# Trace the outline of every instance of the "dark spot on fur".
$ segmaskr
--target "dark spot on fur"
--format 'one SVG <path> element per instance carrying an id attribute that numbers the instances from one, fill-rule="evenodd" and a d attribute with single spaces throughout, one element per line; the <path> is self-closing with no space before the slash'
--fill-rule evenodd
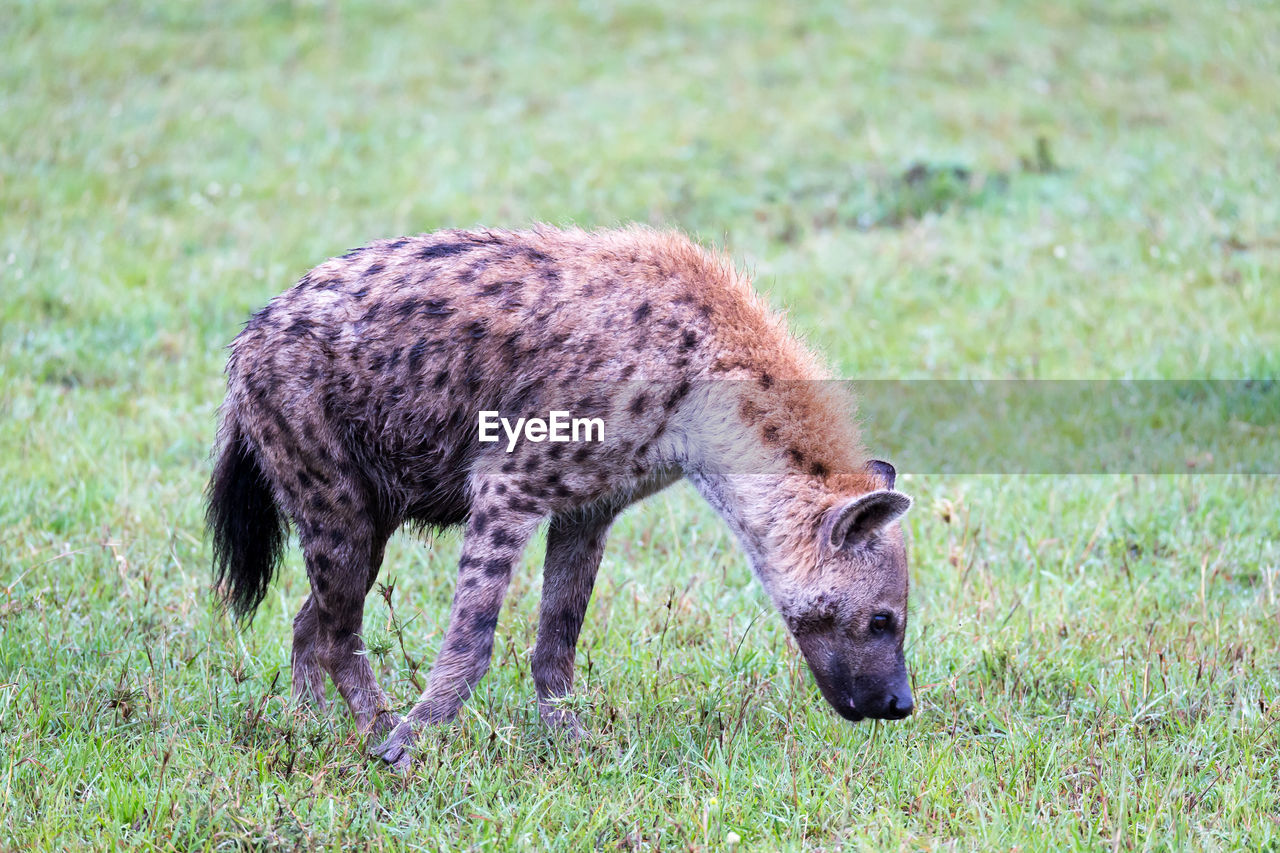
<path id="1" fill-rule="evenodd" d="M 559 629 L 566 648 L 574 649 L 581 627 L 581 621 L 573 611 L 569 610 L 564 610 L 559 615 Z"/>
<path id="2" fill-rule="evenodd" d="M 297 474 L 298 485 L 303 489 L 309 489 L 312 483 L 311 477 L 304 471 L 299 471 Z"/>
<path id="3" fill-rule="evenodd" d="M 504 282 L 498 282 L 485 285 L 479 291 L 479 295 L 489 297 L 501 294 L 507 284 Z"/>
<path id="4" fill-rule="evenodd" d="M 492 577 L 496 577 L 505 576 L 510 570 L 512 564 L 509 559 L 499 558 L 492 558 L 484 563 L 484 571 L 487 576 Z"/>
<path id="5" fill-rule="evenodd" d="M 635 370 L 635 366 L 631 364 L 626 364 L 621 371 L 621 378 L 624 380 L 629 379 L 633 374 Z"/>
<path id="6" fill-rule="evenodd" d="M 411 374 L 417 374 L 419 370 L 427 349 L 428 343 L 426 339 L 421 339 L 410 348 L 407 361 L 408 369 Z"/>
<path id="7" fill-rule="evenodd" d="M 651 315 L 651 305 L 647 300 L 634 310 L 633 315 L 632 314 L 634 323 L 642 323 Z"/>
<path id="8" fill-rule="evenodd" d="M 592 450 L 589 446 L 585 445 L 575 450 L 571 458 L 575 462 L 580 463 L 585 461 L 592 456 Z"/>
<path id="9" fill-rule="evenodd" d="M 472 339 L 479 339 L 484 337 L 487 333 L 487 325 L 482 321 L 477 320 L 469 324 L 468 329 L 469 334 Z"/>
<path id="10" fill-rule="evenodd" d="M 500 470 L 504 473 L 510 473 L 514 471 L 516 467 L 516 461 L 513 459 L 509 459 L 503 463 Z"/>
<path id="11" fill-rule="evenodd" d="M 403 319 L 407 319 L 416 313 L 422 306 L 423 300 L 415 297 L 403 301 L 397 304 L 394 310 L 397 316 Z M 370 310 L 377 307 L 376 303 Z M 368 314 L 365 319 L 369 319 Z"/>
<path id="12" fill-rule="evenodd" d="M 491 542 L 495 548 L 504 549 L 511 548 L 517 544 L 517 539 L 507 531 L 501 528 L 496 528 L 491 535 Z"/>
<path id="13" fill-rule="evenodd" d="M 565 449 L 565 445 L 562 443 L 556 443 L 547 448 L 546 454 L 549 459 L 554 460 L 561 458 L 563 456 Z"/>
<path id="14" fill-rule="evenodd" d="M 512 511 L 534 513 L 539 510 L 539 505 L 535 502 L 519 496 L 513 496 L 507 504 Z"/>
<path id="15" fill-rule="evenodd" d="M 392 251 L 400 249 L 409 243 L 409 240 L 402 238 L 396 240 L 388 245 L 387 248 Z"/>
<path id="16" fill-rule="evenodd" d="M 531 473 L 537 470 L 540 466 L 540 460 L 535 456 L 530 456 L 524 461 L 523 468 L 526 473 Z"/>
<path id="17" fill-rule="evenodd" d="M 363 272 L 362 277 L 370 277 L 375 276 L 381 273 L 385 270 L 385 265 L 382 261 L 377 261 L 372 264 Z"/>
<path id="18" fill-rule="evenodd" d="M 766 390 L 772 387 L 774 380 L 771 374 L 767 371 L 762 373 L 759 379 L 759 384 Z"/>
<path id="19" fill-rule="evenodd" d="M 473 244 L 467 243 L 442 243 L 424 247 L 417 252 L 417 257 L 422 260 L 433 260 L 450 257 L 470 251 L 475 248 Z"/>
<path id="20" fill-rule="evenodd" d="M 352 260 L 360 256 L 365 251 L 365 247 L 358 247 L 348 251 L 339 258 L 342 260 Z"/>
<path id="21" fill-rule="evenodd" d="M 507 485 L 504 483 L 497 483 L 494 488 L 495 493 L 498 495 L 503 495 L 507 493 L 508 489 Z"/>
<path id="22" fill-rule="evenodd" d="M 811 474 L 817 477 L 826 477 L 828 473 L 828 469 L 822 462 L 813 462 L 810 466 L 809 470 Z"/>
<path id="23" fill-rule="evenodd" d="M 281 412 L 277 409 L 273 409 L 271 413 L 272 419 L 279 435 L 279 441 L 284 444 L 289 445 L 293 445 L 297 443 L 291 425 Z"/>
<path id="24" fill-rule="evenodd" d="M 469 635 L 451 637 L 447 642 L 447 646 L 449 650 L 456 653 L 461 656 L 469 657 L 474 653 L 476 646 Z"/>
<path id="25" fill-rule="evenodd" d="M 340 547 L 345 543 L 346 539 L 345 534 L 339 529 L 335 528 L 328 531 L 328 536 L 330 543 L 333 547 Z"/>
<path id="26" fill-rule="evenodd" d="M 770 424 L 764 427 L 763 431 L 762 431 L 765 441 L 769 443 L 776 443 L 779 435 L 779 426 Z"/>
<path id="27" fill-rule="evenodd" d="M 488 512 L 483 510 L 473 516 L 471 523 L 472 526 L 476 532 L 483 532 L 489 520 Z"/>
<path id="28" fill-rule="evenodd" d="M 496 629 L 498 622 L 498 616 L 495 614 L 488 614 L 481 612 L 472 613 L 470 624 L 470 629 L 473 633 L 484 635 L 492 634 Z"/>
<path id="29" fill-rule="evenodd" d="M 691 350 L 696 346 L 698 338 L 696 333 L 690 329 L 686 329 L 683 333 L 680 346 L 681 351 L 687 351 Z"/>
<path id="30" fill-rule="evenodd" d="M 447 370 L 441 369 L 436 375 L 433 380 L 432 385 L 433 389 L 440 389 L 447 382 L 449 374 Z"/>
<path id="31" fill-rule="evenodd" d="M 670 411 L 674 409 L 685 396 L 687 396 L 691 388 L 690 382 L 686 380 L 680 383 L 668 396 L 663 405 L 665 410 Z"/>
<path id="32" fill-rule="evenodd" d="M 800 465 L 804 463 L 805 459 L 804 455 L 799 449 L 792 447 L 787 450 L 787 454 L 795 464 Z"/>
<path id="33" fill-rule="evenodd" d="M 294 337 L 311 332 L 315 324 L 312 320 L 304 317 L 296 317 L 293 321 L 286 329 L 286 333 Z"/>

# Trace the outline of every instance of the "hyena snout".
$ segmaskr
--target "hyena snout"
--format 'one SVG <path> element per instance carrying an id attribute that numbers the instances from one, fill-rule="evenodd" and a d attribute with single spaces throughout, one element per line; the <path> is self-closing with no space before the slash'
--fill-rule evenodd
<path id="1" fill-rule="evenodd" d="M 857 705 L 866 717 L 893 720 L 905 718 L 913 712 L 914 706 L 911 690 L 904 673 L 902 677 L 886 687 L 871 690 L 857 698 Z"/>
<path id="2" fill-rule="evenodd" d="M 828 702 L 843 718 L 856 722 L 866 718 L 896 720 L 910 716 L 914 709 L 914 704 L 910 685 L 904 671 L 900 676 L 887 681 L 874 676 L 858 677 L 844 683 L 827 686 L 823 684 L 823 679 L 818 679 L 819 686 Z"/>
<path id="3" fill-rule="evenodd" d="M 901 652 L 891 648 L 883 651 L 849 648 L 847 643 L 832 642 L 832 637 L 822 638 L 800 635 L 797 639 L 823 696 L 836 712 L 846 719 L 857 722 L 867 718 L 893 720 L 906 718 L 913 713 L 914 705 L 909 676 Z"/>

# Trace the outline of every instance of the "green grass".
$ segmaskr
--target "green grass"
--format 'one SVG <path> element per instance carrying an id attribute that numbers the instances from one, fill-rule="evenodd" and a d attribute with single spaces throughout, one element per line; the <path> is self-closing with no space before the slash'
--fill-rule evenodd
<path id="1" fill-rule="evenodd" d="M 0 20 L 0 846 L 17 848 L 198 847 L 697 849 L 843 848 L 1280 849 L 1280 482 L 1265 476 L 908 476 L 914 588 L 908 652 L 920 709 L 905 723 L 849 726 L 828 710 L 721 522 L 683 486 L 627 514 L 613 534 L 580 648 L 578 706 L 593 737 L 577 748 L 550 742 L 536 723 L 528 665 L 536 618 L 539 548 L 531 550 L 500 623 L 494 667 L 457 725 L 428 733 L 418 771 L 404 780 L 363 759 L 348 719 L 295 713 L 287 706 L 288 623 L 306 585 L 295 553 L 251 631 L 237 632 L 211 609 L 200 500 L 222 387 L 223 348 L 249 313 L 319 260 L 375 238 L 450 226 L 644 222 L 674 226 L 729 249 L 843 375 L 861 378 L 1275 378 L 1280 371 L 1280 12 L 1271 2 L 1145 2 L 810 4 L 724 2 L 607 4 L 6 3 Z M 402 636 L 375 595 L 366 621 L 385 687 L 407 702 L 415 693 L 410 665 L 430 660 L 442 631 L 459 541 L 449 535 L 429 546 L 398 537 L 384 566 Z"/>

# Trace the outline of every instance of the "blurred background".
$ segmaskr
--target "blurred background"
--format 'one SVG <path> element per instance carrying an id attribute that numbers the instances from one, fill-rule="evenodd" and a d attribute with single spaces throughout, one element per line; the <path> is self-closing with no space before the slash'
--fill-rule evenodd
<path id="1" fill-rule="evenodd" d="M 252 312 L 321 260 L 374 239 L 447 227 L 652 223 L 728 250 L 840 376 L 863 379 L 1105 379 L 1274 378 L 1280 365 L 1280 13 L 1274 2 L 1100 2 L 699 3 L 21 2 L 0 3 L 0 732 L 8 836 L 37 845 L 199 844 L 727 846 L 983 846 L 1276 844 L 1278 489 L 1275 477 L 910 477 L 916 605 L 909 652 L 921 711 L 901 727 L 845 727 L 826 713 L 722 525 L 685 490 L 662 496 L 618 525 L 580 648 L 586 717 L 604 743 L 574 760 L 538 740 L 524 667 L 536 617 L 537 548 L 499 631 L 509 637 L 460 737 L 433 745 L 438 770 L 403 788 L 362 762 L 347 721 L 294 720 L 286 710 L 288 621 L 306 587 L 296 554 L 253 632 L 237 633 L 209 608 L 201 503 L 227 344 Z M 404 635 L 379 596 L 370 599 L 371 646 L 393 694 L 411 699 L 415 664 L 429 661 L 450 594 L 456 537 L 429 548 L 398 538 L 388 558 Z"/>

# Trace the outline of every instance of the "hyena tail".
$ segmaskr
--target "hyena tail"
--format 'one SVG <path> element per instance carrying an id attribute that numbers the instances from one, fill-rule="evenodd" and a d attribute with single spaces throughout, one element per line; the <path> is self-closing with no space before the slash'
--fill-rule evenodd
<path id="1" fill-rule="evenodd" d="M 283 555 L 288 522 L 273 495 L 256 453 L 237 423 L 226 424 L 226 437 L 206 493 L 207 504 L 206 525 L 212 540 L 215 588 L 222 601 L 241 621 L 249 621 L 265 596 Z"/>

